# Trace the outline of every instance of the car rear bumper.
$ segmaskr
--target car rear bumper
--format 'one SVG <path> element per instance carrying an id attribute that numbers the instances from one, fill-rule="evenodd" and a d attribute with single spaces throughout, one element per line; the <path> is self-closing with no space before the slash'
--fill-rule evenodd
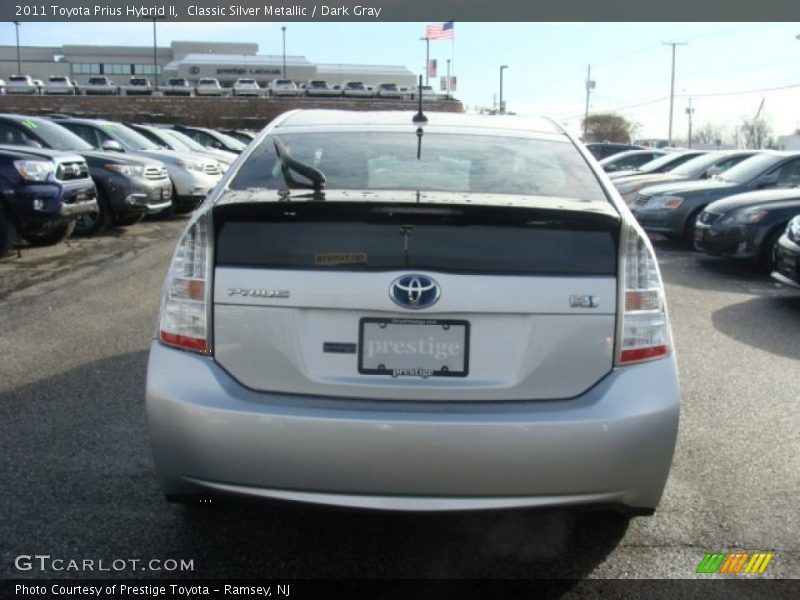
<path id="1" fill-rule="evenodd" d="M 675 357 L 614 370 L 583 395 L 569 400 L 524 402 L 423 402 L 373 401 L 256 392 L 240 385 L 211 358 L 152 343 L 145 396 L 157 474 L 167 495 L 233 495 L 389 510 L 449 510 L 601 504 L 648 512 L 658 504 L 670 467 L 678 427 L 679 389 Z"/>

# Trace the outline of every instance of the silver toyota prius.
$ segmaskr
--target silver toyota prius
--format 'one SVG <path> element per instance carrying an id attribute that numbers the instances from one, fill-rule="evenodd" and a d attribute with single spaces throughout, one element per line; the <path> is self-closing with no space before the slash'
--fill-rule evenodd
<path id="1" fill-rule="evenodd" d="M 678 426 L 680 390 L 663 286 L 652 245 L 598 165 L 583 146 L 550 120 L 437 113 L 298 110 L 280 116 L 246 149 L 182 233 L 165 282 L 159 321 L 149 355 L 146 402 L 157 475 L 168 500 L 192 503 L 224 495 L 376 509 L 420 511 L 587 505 L 612 506 L 636 514 L 652 514 L 660 499 L 671 464 Z"/>

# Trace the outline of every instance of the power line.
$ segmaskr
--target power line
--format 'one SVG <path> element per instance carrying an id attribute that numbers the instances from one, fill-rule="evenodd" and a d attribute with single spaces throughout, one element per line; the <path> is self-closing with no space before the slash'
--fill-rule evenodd
<path id="1" fill-rule="evenodd" d="M 696 93 L 691 93 L 675 94 L 675 98 L 685 98 L 733 96 L 784 90 L 796 88 L 800 88 L 800 84 L 790 84 L 781 86 L 728 92 Z M 626 110 L 654 104 L 668 100 L 671 96 L 664 96 L 659 98 L 630 105 L 604 109 L 609 112 Z M 576 113 L 557 120 L 568 120 L 580 117 L 583 113 Z"/>

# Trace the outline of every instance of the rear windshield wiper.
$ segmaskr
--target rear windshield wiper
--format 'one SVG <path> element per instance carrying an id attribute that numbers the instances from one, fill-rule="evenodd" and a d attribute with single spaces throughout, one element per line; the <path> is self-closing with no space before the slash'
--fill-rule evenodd
<path id="1" fill-rule="evenodd" d="M 312 189 L 316 192 L 320 192 L 324 189 L 326 182 L 326 175 L 321 171 L 313 166 L 298 160 L 291 156 L 283 143 L 278 138 L 274 138 L 274 145 L 276 154 L 280 162 L 282 172 L 287 188 L 292 189 Z M 311 183 L 307 183 L 299 181 L 292 175 L 292 171 L 308 179 Z"/>

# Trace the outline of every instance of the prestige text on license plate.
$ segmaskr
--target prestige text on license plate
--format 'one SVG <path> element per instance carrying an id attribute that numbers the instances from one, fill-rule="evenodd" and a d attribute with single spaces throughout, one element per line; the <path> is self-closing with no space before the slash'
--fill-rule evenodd
<path id="1" fill-rule="evenodd" d="M 361 374 L 401 377 L 465 377 L 468 373 L 469 343 L 469 322 L 460 320 L 362 318 L 359 323 L 359 342 L 358 369 Z"/>

